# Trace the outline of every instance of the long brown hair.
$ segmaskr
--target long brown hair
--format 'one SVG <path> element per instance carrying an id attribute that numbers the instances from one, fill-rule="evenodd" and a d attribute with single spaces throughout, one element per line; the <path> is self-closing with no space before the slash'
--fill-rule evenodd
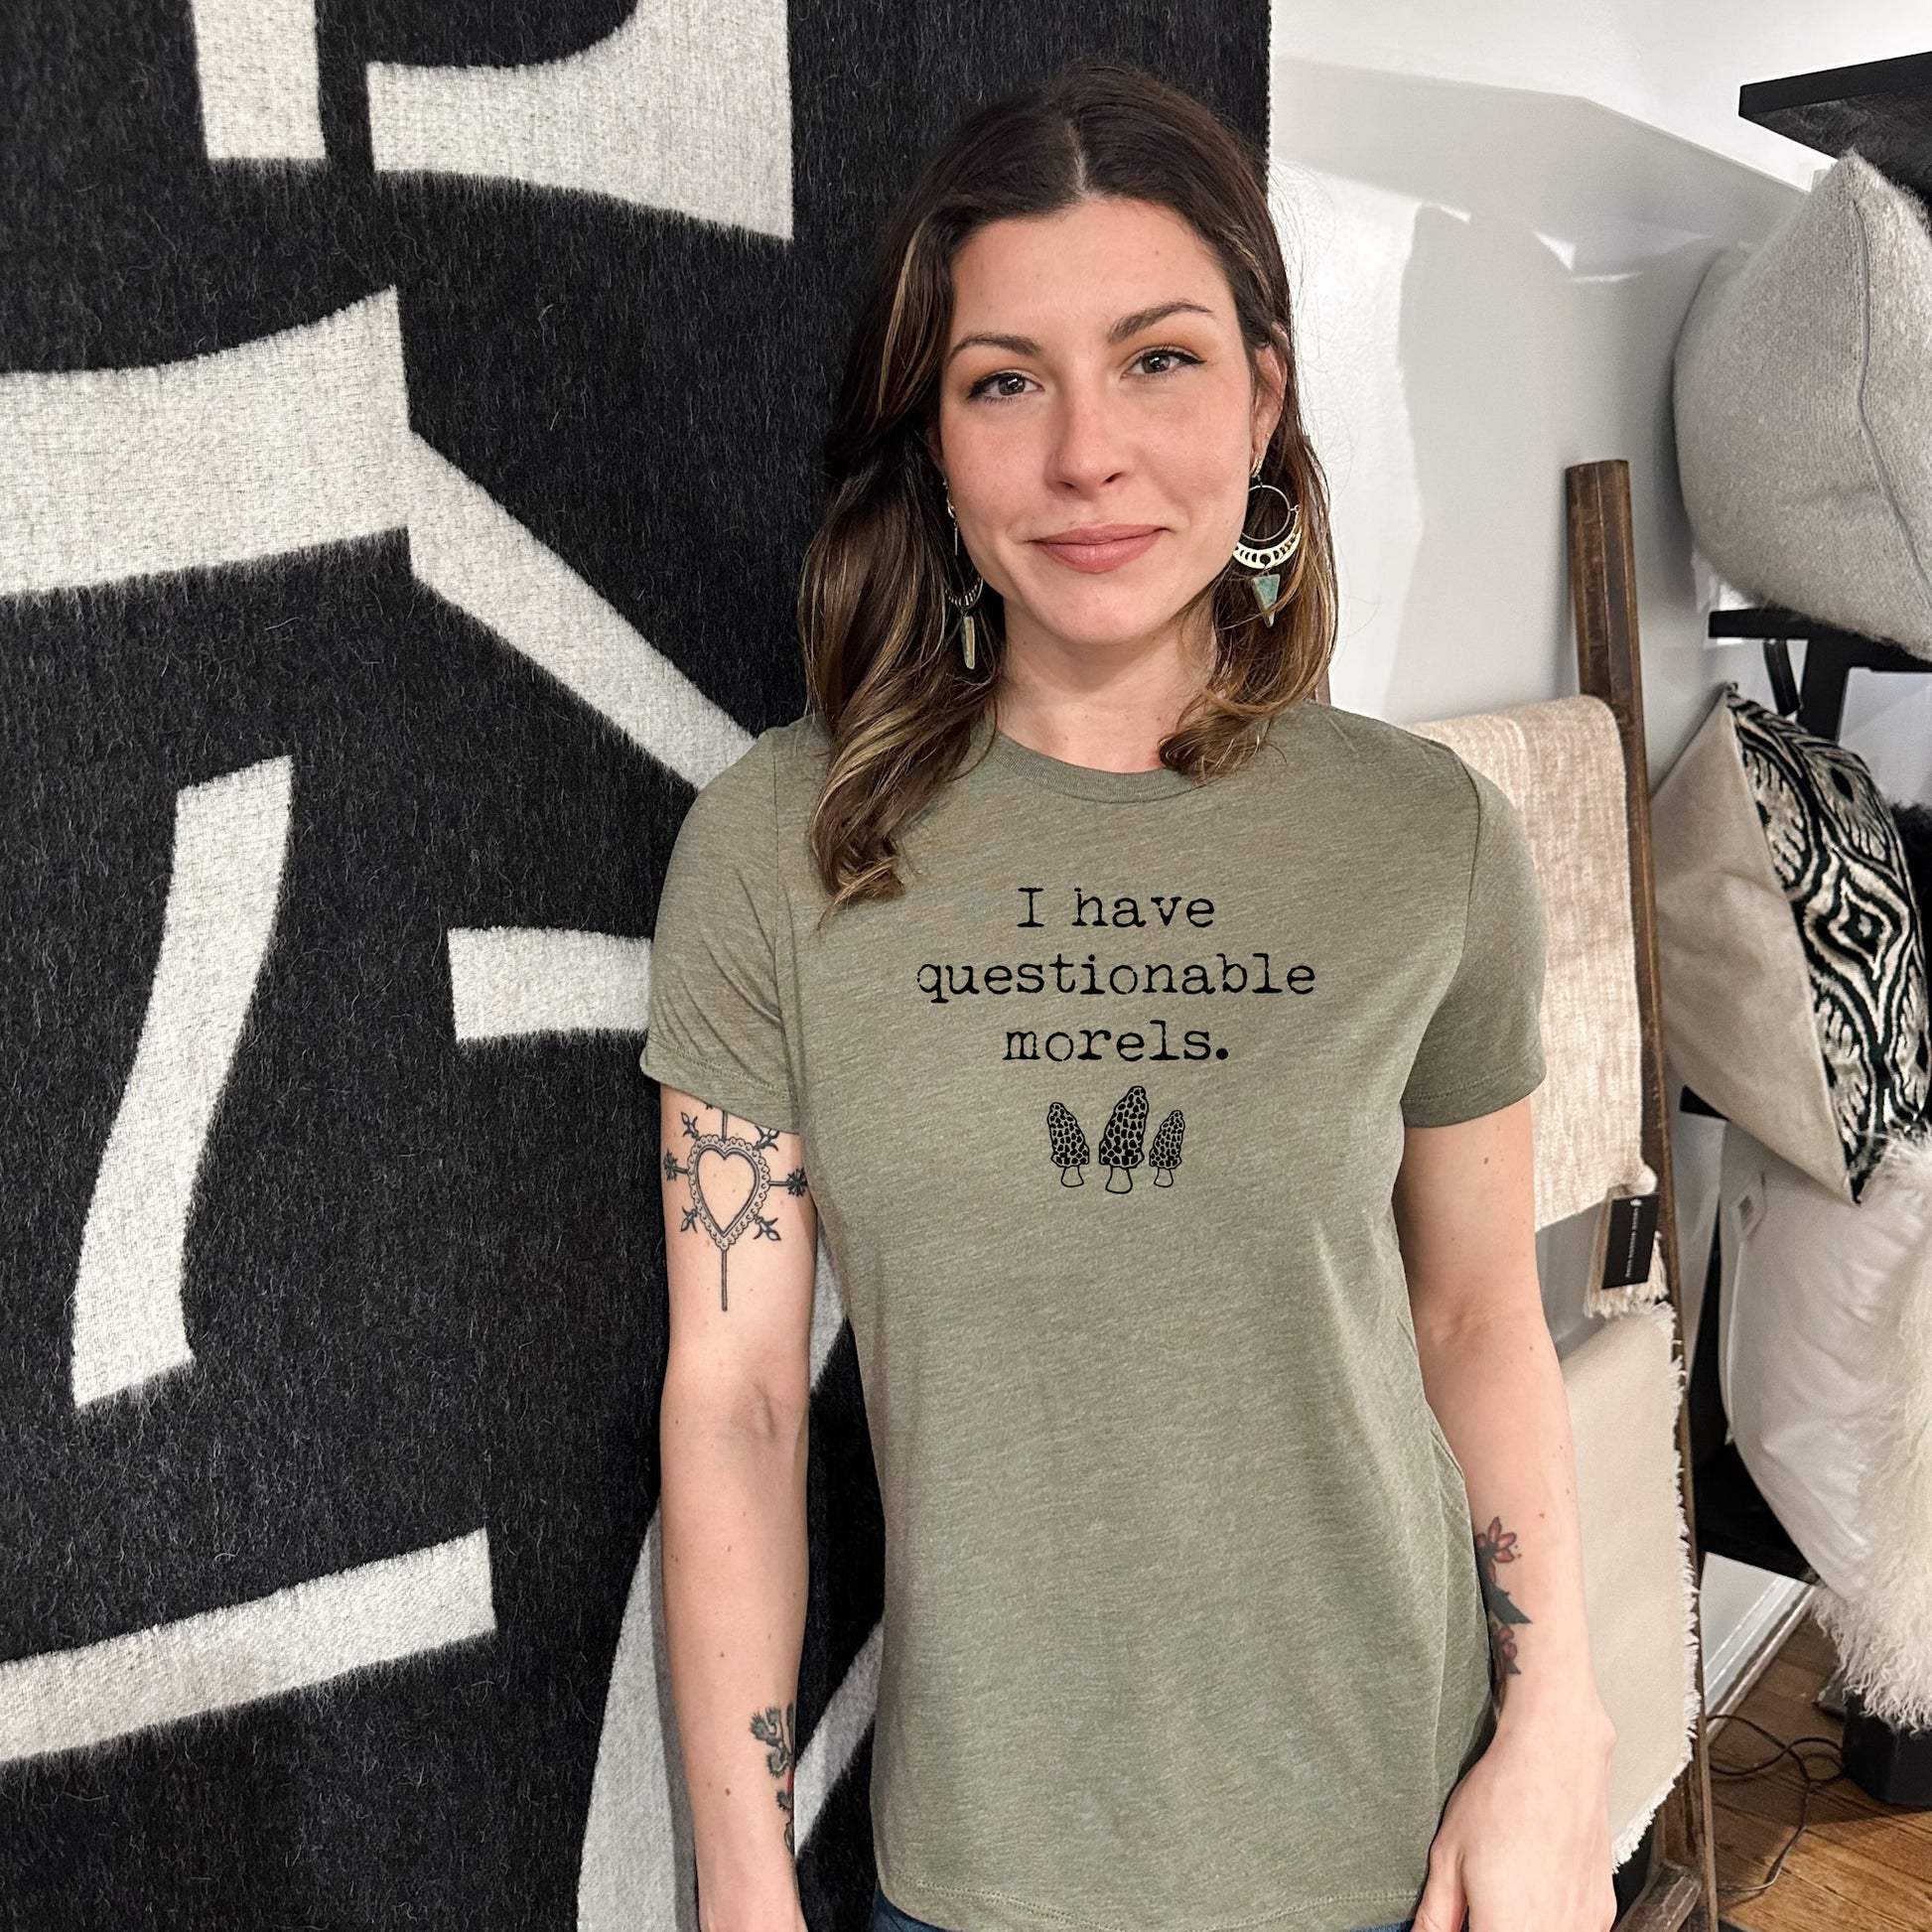
<path id="1" fill-rule="evenodd" d="M 854 329 L 823 458 L 827 486 L 823 523 L 807 547 L 796 611 L 810 697 L 831 736 L 830 763 L 810 821 L 810 845 L 833 909 L 851 899 L 900 896 L 896 835 L 957 772 L 998 676 L 1004 645 L 1001 600 L 990 585 L 980 603 L 977 668 L 965 669 L 943 594 L 951 548 L 940 476 L 927 448 L 952 311 L 952 258 L 971 235 L 994 220 L 1053 213 L 1093 196 L 1161 204 L 1190 223 L 1223 266 L 1249 352 L 1273 343 L 1288 370 L 1282 412 L 1258 474 L 1300 506 L 1302 541 L 1271 628 L 1232 564 L 1201 595 L 1211 601 L 1217 659 L 1209 680 L 1160 747 L 1163 764 L 1203 780 L 1234 770 L 1256 752 L 1267 722 L 1318 688 L 1334 644 L 1336 591 L 1325 483 L 1302 419 L 1288 281 L 1256 150 L 1192 95 L 1130 64 L 1078 60 L 1035 88 L 971 112 L 927 160 L 885 221 Z"/>

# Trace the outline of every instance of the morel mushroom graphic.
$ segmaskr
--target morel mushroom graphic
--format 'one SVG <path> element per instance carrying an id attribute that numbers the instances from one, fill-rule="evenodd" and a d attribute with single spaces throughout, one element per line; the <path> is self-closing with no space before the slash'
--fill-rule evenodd
<path id="1" fill-rule="evenodd" d="M 1175 1108 L 1167 1115 L 1156 1132 L 1148 1153 L 1148 1163 L 1155 1172 L 1155 1184 L 1173 1185 L 1173 1172 L 1181 1163 L 1180 1150 L 1184 1126 L 1181 1109 Z"/>
<path id="2" fill-rule="evenodd" d="M 1056 1100 L 1049 1104 L 1047 1119 L 1050 1159 L 1061 1171 L 1063 1185 L 1083 1185 L 1083 1176 L 1080 1171 L 1090 1158 L 1088 1143 L 1076 1119 L 1063 1103 Z"/>
<path id="3" fill-rule="evenodd" d="M 1135 1083 L 1116 1104 L 1100 1143 L 1097 1161 L 1110 1170 L 1107 1191 L 1129 1191 L 1132 1186 L 1130 1170 L 1141 1164 L 1143 1139 L 1150 1108 L 1144 1086 Z"/>

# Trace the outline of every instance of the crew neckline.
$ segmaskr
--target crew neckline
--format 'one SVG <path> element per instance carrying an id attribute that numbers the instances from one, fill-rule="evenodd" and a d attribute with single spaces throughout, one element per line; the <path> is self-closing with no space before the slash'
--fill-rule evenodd
<path id="1" fill-rule="evenodd" d="M 975 753 L 991 739 L 985 762 L 1048 788 L 1082 798 L 1121 802 L 1152 799 L 1206 789 L 1206 783 L 1164 765 L 1142 770 L 1110 770 L 1066 761 L 1027 746 L 997 730 L 988 714 L 982 712 L 974 721 L 970 745 Z"/>

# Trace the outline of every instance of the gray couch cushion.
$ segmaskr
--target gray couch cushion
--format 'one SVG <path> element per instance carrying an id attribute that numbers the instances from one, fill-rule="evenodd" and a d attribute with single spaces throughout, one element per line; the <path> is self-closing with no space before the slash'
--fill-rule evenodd
<path id="1" fill-rule="evenodd" d="M 1727 582 L 1745 594 L 1932 656 L 1932 238 L 1921 204 L 1853 153 L 1834 166 L 1784 224 L 1754 251 L 1734 246 L 1712 263 L 1680 334 L 1673 370 L 1677 447 L 1684 497 L 1699 547 Z"/>

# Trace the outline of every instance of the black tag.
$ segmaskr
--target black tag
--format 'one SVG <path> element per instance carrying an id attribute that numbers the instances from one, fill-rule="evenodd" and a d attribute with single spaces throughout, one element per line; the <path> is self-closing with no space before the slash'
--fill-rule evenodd
<path id="1" fill-rule="evenodd" d="M 1611 1197 L 1607 1203 L 1609 1219 L 1601 1287 L 1605 1290 L 1646 1283 L 1650 1276 L 1660 1197 L 1658 1190 L 1646 1194 Z"/>

